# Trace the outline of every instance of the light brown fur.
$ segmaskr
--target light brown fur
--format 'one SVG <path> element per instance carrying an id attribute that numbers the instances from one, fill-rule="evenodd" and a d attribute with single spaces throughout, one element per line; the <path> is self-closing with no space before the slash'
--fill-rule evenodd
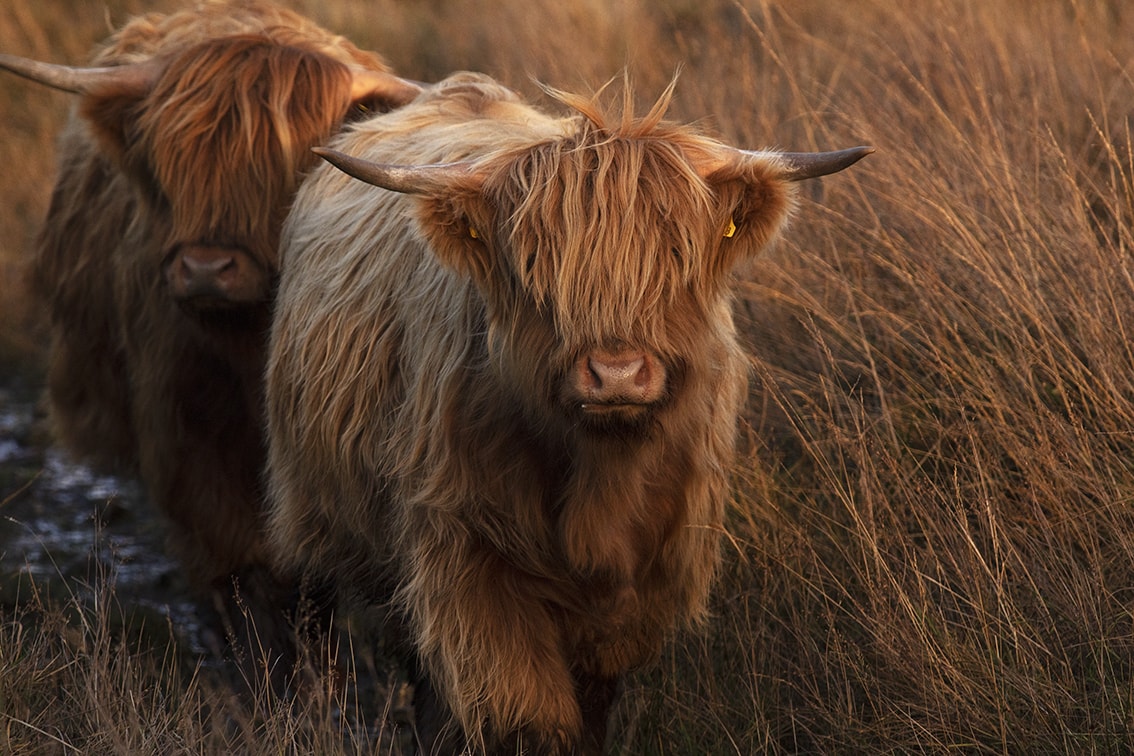
<path id="1" fill-rule="evenodd" d="M 746 387 L 746 360 L 732 323 L 732 267 L 770 242 L 793 205 L 790 185 L 775 179 L 774 157 L 701 177 L 725 147 L 689 128 L 662 121 L 669 92 L 645 118 L 609 117 L 594 100 L 559 95 L 576 113 L 560 119 L 538 112 L 489 79 L 464 73 L 447 80 L 406 108 L 356 125 L 331 142 L 331 147 L 381 163 L 428 164 L 472 159 L 485 182 L 434 196 L 410 196 L 377 189 L 322 165 L 299 192 L 282 241 L 284 269 L 270 352 L 268 386 L 272 542 L 283 565 L 327 576 L 377 602 L 393 596 L 428 671 L 469 740 L 479 748 L 513 748 L 517 737 L 538 752 L 599 752 L 614 683 L 625 672 L 653 659 L 675 623 L 701 619 L 717 562 L 736 422 Z M 647 348 L 666 365 L 670 385 L 644 425 L 603 427 L 581 417 L 562 389 L 571 365 L 588 349 L 621 345 Z M 734 238 L 722 238 L 731 217 L 740 229 Z"/>
<path id="2" fill-rule="evenodd" d="M 239 246 L 274 284 L 279 229 L 303 172 L 314 161 L 309 149 L 338 130 L 353 106 L 349 65 L 386 72 L 384 62 L 296 14 L 256 0 L 225 2 L 211 0 L 172 15 L 149 14 L 132 20 L 106 41 L 92 63 L 104 66 L 158 60 L 163 69 L 146 92 L 106 87 L 82 95 L 61 139 L 59 176 L 35 255 L 32 285 L 50 309 L 52 334 L 48 396 L 52 423 L 59 441 L 78 456 L 105 468 L 140 474 L 157 506 L 172 520 L 171 540 L 197 588 L 219 587 L 231 573 L 262 568 L 266 560 L 262 534 L 262 372 L 273 290 L 257 302 L 204 313 L 174 303 L 162 274 L 162 260 L 179 244 L 204 241 Z"/>

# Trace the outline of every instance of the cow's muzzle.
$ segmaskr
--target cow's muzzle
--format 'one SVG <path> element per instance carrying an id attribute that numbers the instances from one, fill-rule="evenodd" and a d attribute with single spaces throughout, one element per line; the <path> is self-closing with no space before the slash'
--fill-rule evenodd
<path id="1" fill-rule="evenodd" d="M 201 309 L 213 309 L 254 304 L 268 300 L 271 292 L 271 277 L 246 249 L 240 247 L 205 243 L 179 244 L 167 255 L 163 263 L 163 273 L 173 298 L 183 305 Z"/>
<path id="2" fill-rule="evenodd" d="M 665 396 L 667 385 L 666 368 L 656 356 L 646 351 L 631 349 L 614 350 L 594 350 L 575 361 L 568 379 L 568 393 L 571 399 L 586 416 L 632 419 L 646 412 Z"/>

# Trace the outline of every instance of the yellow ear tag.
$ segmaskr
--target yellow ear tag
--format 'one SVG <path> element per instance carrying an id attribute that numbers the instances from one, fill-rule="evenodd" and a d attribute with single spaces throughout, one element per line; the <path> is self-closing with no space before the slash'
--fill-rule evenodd
<path id="1" fill-rule="evenodd" d="M 722 236 L 725 238 L 732 238 L 734 235 L 737 229 L 733 219 L 730 219 L 728 227 Z"/>
<path id="2" fill-rule="evenodd" d="M 470 237 L 474 239 L 479 239 L 480 237 L 476 229 L 470 226 L 468 230 Z"/>

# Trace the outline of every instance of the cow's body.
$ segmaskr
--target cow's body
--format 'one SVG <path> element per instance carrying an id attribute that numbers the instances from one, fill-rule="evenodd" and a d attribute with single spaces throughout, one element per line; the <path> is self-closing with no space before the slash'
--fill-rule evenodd
<path id="1" fill-rule="evenodd" d="M 281 246 L 284 268 L 269 360 L 271 523 L 278 554 L 289 568 L 312 570 L 378 602 L 392 597 L 436 687 L 473 744 L 509 750 L 518 738 L 538 752 L 599 751 L 616 682 L 624 672 L 654 658 L 674 624 L 701 618 L 716 567 L 737 418 L 746 389 L 746 359 L 734 331 L 729 268 L 764 246 L 786 218 L 792 197 L 772 155 L 741 168 L 712 167 L 724 145 L 659 121 L 661 107 L 644 120 L 607 124 L 591 103 L 570 101 L 586 114 L 554 119 L 523 104 L 504 88 L 475 75 L 457 75 L 401 110 L 355 125 L 331 143 L 337 150 L 378 163 L 435 166 L 403 186 L 397 169 L 385 185 L 410 194 L 377 190 L 328 167 L 317 168 L 299 193 Z"/>
<path id="2" fill-rule="evenodd" d="M 379 58 L 291 12 L 253 0 L 246 2 L 210 2 L 170 15 L 151 14 L 134 19 L 106 40 L 88 70 L 50 67 L 6 57 L 0 64 L 44 83 L 80 94 L 61 141 L 59 174 L 33 263 L 32 287 L 49 308 L 52 335 L 48 379 L 50 417 L 57 439 L 76 455 L 103 468 L 141 475 L 153 500 L 171 521 L 171 541 L 197 589 L 227 592 L 230 575 L 242 576 L 247 594 L 276 590 L 266 575 L 262 522 L 262 371 L 276 278 L 279 229 L 301 176 L 314 160 L 309 151 L 339 128 L 355 103 L 382 104 L 411 98 L 416 88 L 393 77 Z"/>

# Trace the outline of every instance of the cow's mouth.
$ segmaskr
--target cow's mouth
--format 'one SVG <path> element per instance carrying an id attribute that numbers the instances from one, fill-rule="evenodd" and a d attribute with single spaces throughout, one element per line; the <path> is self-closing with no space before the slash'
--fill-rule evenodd
<path id="1" fill-rule="evenodd" d="M 647 413 L 651 405 L 638 403 L 601 402 L 603 403 L 581 403 L 580 409 L 584 415 L 598 417 L 615 417 L 631 419 Z"/>
<path id="2" fill-rule="evenodd" d="M 652 403 L 618 402 L 585 402 L 577 405 L 580 426 L 588 432 L 601 435 L 640 436 L 653 425 L 654 409 L 656 405 Z"/>

